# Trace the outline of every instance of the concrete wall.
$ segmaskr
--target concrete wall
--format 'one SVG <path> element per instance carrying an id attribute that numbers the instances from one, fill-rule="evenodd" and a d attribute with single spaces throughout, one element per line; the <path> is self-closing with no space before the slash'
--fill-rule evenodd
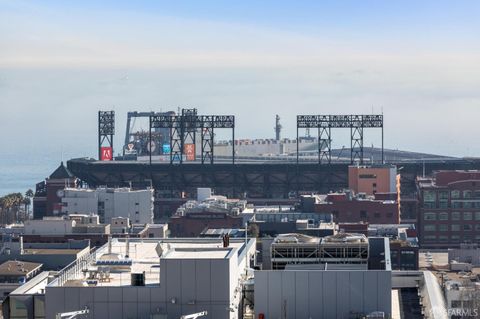
<path id="1" fill-rule="evenodd" d="M 225 259 L 201 259 L 195 260 L 163 259 L 161 265 L 161 280 L 163 279 L 167 291 L 166 300 L 171 301 L 174 297 L 177 303 L 169 305 L 168 312 L 168 318 L 178 318 L 183 314 L 194 313 L 198 311 L 207 310 L 209 314 L 208 318 L 231 318 L 227 309 L 229 307 L 231 294 L 229 290 L 230 278 L 230 267 L 229 260 Z"/>
<path id="2" fill-rule="evenodd" d="M 295 140 L 287 140 L 280 142 L 272 140 L 255 140 L 248 143 L 243 143 L 241 142 L 235 145 L 236 156 L 256 156 L 272 154 L 276 155 L 288 153 L 296 153 L 297 149 L 297 145 Z M 231 156 L 232 152 L 232 148 L 231 144 L 215 144 L 215 155 L 224 156 Z M 317 150 L 318 146 L 316 139 L 312 141 L 302 140 L 301 139 L 299 147 L 300 151 L 313 151 Z M 197 150 L 202 149 L 198 145 Z"/>
<path id="3" fill-rule="evenodd" d="M 305 271 L 299 270 L 297 271 L 255 271 L 255 313 L 257 317 L 261 312 L 268 318 L 274 319 L 279 318 L 299 319 L 310 318 L 351 318 L 353 313 L 366 314 L 376 311 L 384 311 L 387 315 L 391 314 L 391 271 Z"/>
<path id="4" fill-rule="evenodd" d="M 366 167 L 350 166 L 348 171 L 349 189 L 353 190 L 356 194 L 362 192 L 372 196 L 375 192 L 382 193 L 395 193 L 397 190 L 396 167 L 387 166 L 383 167 Z M 366 176 L 371 176 L 371 178 L 366 178 Z M 376 183 L 376 187 L 372 186 Z"/>
<path id="5" fill-rule="evenodd" d="M 25 234 L 28 235 L 36 235 L 34 234 L 43 235 L 47 234 L 50 235 L 63 235 L 72 233 L 72 229 L 76 222 L 71 220 L 55 219 L 47 219 L 45 220 L 29 220 L 25 221 Z"/>
<path id="6" fill-rule="evenodd" d="M 448 260 L 450 264 L 453 260 L 460 262 L 469 263 L 470 263 L 474 266 L 480 266 L 480 250 L 479 248 L 475 248 L 471 249 L 459 248 L 461 249 L 448 249 Z"/>
<path id="7" fill-rule="evenodd" d="M 85 213 L 89 213 L 98 214 L 98 199 L 97 192 L 93 190 L 73 189 L 64 189 L 64 196 L 62 199 L 62 203 L 65 205 L 62 208 L 62 213 L 69 214 Z"/>
<path id="8" fill-rule="evenodd" d="M 46 318 L 55 318 L 55 314 L 61 311 L 72 311 L 82 309 L 87 305 L 90 310 L 88 318 L 105 319 L 150 319 L 152 314 L 162 314 L 168 313 L 168 319 L 177 319 L 182 315 L 207 310 L 209 315 L 205 318 L 236 318 L 237 313 L 230 313 L 227 309 L 229 305 L 231 293 L 229 287 L 232 280 L 229 277 L 230 263 L 235 260 L 201 260 L 183 260 L 173 259 L 171 260 L 162 260 L 161 270 L 161 284 L 156 286 L 136 287 L 127 286 L 123 287 L 46 287 Z"/>
<path id="9" fill-rule="evenodd" d="M 70 214 L 75 213 L 83 213 L 87 214 L 91 213 L 98 214 L 98 202 L 104 202 L 104 214 L 100 214 L 102 223 L 110 223 L 113 217 L 129 217 L 133 223 L 138 223 L 142 224 L 153 223 L 153 190 L 148 189 L 144 190 L 113 189 L 99 188 L 95 190 L 75 189 L 66 189 L 62 202 L 67 205 L 62 208 L 62 212 Z"/>

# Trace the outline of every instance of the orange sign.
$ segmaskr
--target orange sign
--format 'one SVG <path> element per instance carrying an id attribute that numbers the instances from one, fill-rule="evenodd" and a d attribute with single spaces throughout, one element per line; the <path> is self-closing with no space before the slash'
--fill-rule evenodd
<path id="1" fill-rule="evenodd" d="M 185 144 L 184 147 L 184 153 L 186 156 L 186 160 L 189 161 L 195 161 L 195 144 Z"/>

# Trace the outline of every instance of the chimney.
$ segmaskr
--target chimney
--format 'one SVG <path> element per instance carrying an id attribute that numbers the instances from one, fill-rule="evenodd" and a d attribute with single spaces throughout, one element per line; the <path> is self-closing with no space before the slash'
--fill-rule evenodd
<path id="1" fill-rule="evenodd" d="M 108 237 L 108 254 L 111 254 L 112 252 L 112 243 L 111 239 L 112 239 L 110 235 Z"/>

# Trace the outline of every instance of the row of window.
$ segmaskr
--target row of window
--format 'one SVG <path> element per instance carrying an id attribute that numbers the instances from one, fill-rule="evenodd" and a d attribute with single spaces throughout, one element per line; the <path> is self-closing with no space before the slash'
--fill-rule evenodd
<path id="1" fill-rule="evenodd" d="M 456 224 L 440 224 L 436 225 L 434 224 L 430 224 L 428 225 L 424 225 L 424 231 L 437 231 L 437 230 L 441 232 L 444 231 L 462 231 L 460 230 L 467 231 L 473 231 L 474 227 L 470 224 L 462 224 L 464 225 Z M 480 231 L 480 224 L 476 224 L 478 225 L 475 225 L 475 231 Z"/>
<path id="2" fill-rule="evenodd" d="M 449 191 L 443 190 L 445 191 L 425 190 L 423 192 L 423 196 L 424 202 L 429 202 L 437 200 L 437 196 L 439 201 L 448 201 L 449 197 Z M 466 199 L 473 198 L 480 198 L 480 190 L 466 190 L 462 191 L 458 190 L 453 190 L 451 191 L 450 192 L 450 198 L 453 199 L 458 199 L 462 198 Z"/>
<path id="3" fill-rule="evenodd" d="M 454 241 L 459 242 L 462 238 L 464 242 L 465 241 L 470 241 L 474 240 L 478 242 L 480 241 L 480 235 L 475 235 L 474 237 L 471 235 L 462 235 L 464 236 L 456 235 L 450 235 L 452 236 L 442 235 L 437 236 L 435 235 L 425 235 L 427 236 L 423 236 L 423 240 L 426 241 L 437 241 L 441 242 Z"/>
<path id="4" fill-rule="evenodd" d="M 469 221 L 473 220 L 473 218 L 478 221 L 480 221 L 480 212 L 451 212 L 450 214 L 447 212 L 425 212 L 424 215 L 424 220 L 464 220 Z"/>
<path id="5" fill-rule="evenodd" d="M 423 207 L 425 208 L 429 208 L 433 209 L 438 208 L 443 209 L 448 208 L 463 209 L 480 208 L 480 200 L 474 200 L 476 201 L 471 200 L 473 201 L 452 201 L 450 205 L 448 201 L 444 202 L 424 202 Z"/>

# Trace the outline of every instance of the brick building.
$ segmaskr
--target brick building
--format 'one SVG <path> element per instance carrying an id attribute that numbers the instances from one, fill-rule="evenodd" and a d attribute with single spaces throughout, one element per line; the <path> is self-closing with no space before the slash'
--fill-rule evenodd
<path id="1" fill-rule="evenodd" d="M 41 219 L 46 216 L 53 216 L 61 214 L 62 206 L 61 198 L 63 189 L 67 187 L 76 187 L 76 179 L 64 164 L 61 162 L 60 166 L 44 181 L 37 184 L 34 198 L 33 199 L 33 213 L 34 219 Z"/>
<path id="2" fill-rule="evenodd" d="M 396 224 L 400 223 L 400 204 L 396 198 L 396 194 L 382 194 L 378 193 L 374 196 L 354 195 L 351 192 L 347 191 L 342 193 L 333 193 L 318 197 L 318 201 L 314 206 L 314 211 L 318 213 L 331 213 L 333 216 L 333 221 L 337 223 L 353 223 L 364 222 L 372 224 Z"/>
<path id="3" fill-rule="evenodd" d="M 461 243 L 480 242 L 480 171 L 439 171 L 434 173 L 433 177 L 427 178 L 417 178 L 417 184 L 419 200 L 418 225 L 420 243 L 422 247 L 440 248 L 455 247 L 459 247 Z"/>
<path id="4" fill-rule="evenodd" d="M 228 199 L 223 196 L 212 196 L 210 189 L 204 189 L 208 191 L 207 195 L 199 193 L 196 200 L 189 201 L 180 207 L 175 214 L 169 221 L 170 237 L 198 237 L 205 230 L 211 228 L 243 228 L 245 221 L 242 213 L 246 207 L 246 201 L 235 199 Z"/>
<path id="5" fill-rule="evenodd" d="M 400 183 L 400 175 L 398 175 L 396 166 L 392 165 L 378 165 L 374 166 L 349 166 L 348 171 L 348 181 L 349 189 L 356 193 L 364 193 L 368 195 L 374 195 L 377 193 L 399 193 Z"/>

